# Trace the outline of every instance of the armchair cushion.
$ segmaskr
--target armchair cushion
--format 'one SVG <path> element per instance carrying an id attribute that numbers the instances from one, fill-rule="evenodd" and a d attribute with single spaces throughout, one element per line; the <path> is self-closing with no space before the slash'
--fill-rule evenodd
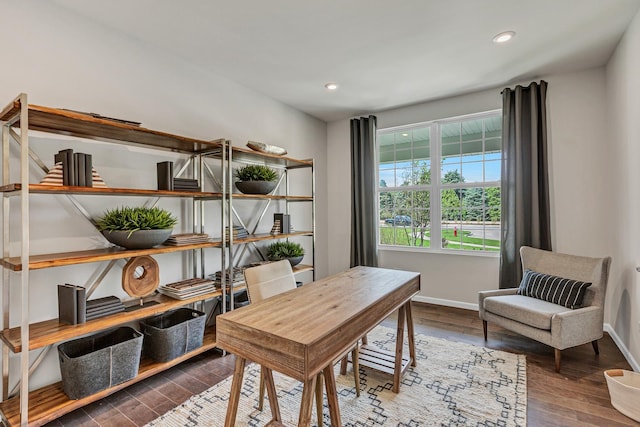
<path id="1" fill-rule="evenodd" d="M 519 295 L 531 297 L 552 303 L 561 305 L 567 308 L 574 309 L 582 307 L 584 297 L 586 290 L 592 283 L 586 282 L 536 272 L 526 268 L 517 293 Z"/>
<path id="2" fill-rule="evenodd" d="M 538 299 L 520 295 L 502 295 L 504 296 L 490 297 L 485 298 L 483 302 L 485 311 L 539 329 L 550 331 L 554 315 L 570 310 L 563 306 Z"/>

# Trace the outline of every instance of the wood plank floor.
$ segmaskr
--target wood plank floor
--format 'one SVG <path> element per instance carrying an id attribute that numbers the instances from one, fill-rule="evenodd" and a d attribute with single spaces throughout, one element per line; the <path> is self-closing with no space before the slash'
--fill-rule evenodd
<path id="1" fill-rule="evenodd" d="M 629 365 L 608 334 L 599 342 L 600 355 L 596 357 L 590 344 L 563 351 L 562 369 L 560 373 L 555 373 L 553 349 L 537 342 L 490 324 L 488 342 L 484 342 L 481 322 L 476 311 L 459 309 L 419 303 L 414 303 L 413 314 L 416 332 L 448 339 L 527 355 L 528 401 L 528 426 L 639 426 L 640 424 L 621 414 L 611 406 L 603 370 L 615 368 L 630 369 Z M 142 426 L 195 394 L 203 391 L 232 374 L 234 362 L 233 356 L 223 357 L 215 350 L 192 359 L 151 378 L 48 424 L 49 427 L 70 426 L 112 426 L 116 427 Z M 383 322 L 389 326 L 395 326 L 395 319 L 391 318 Z"/>

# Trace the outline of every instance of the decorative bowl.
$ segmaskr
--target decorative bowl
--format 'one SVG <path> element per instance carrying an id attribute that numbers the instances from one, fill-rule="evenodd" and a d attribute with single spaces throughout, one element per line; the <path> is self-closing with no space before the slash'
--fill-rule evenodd
<path id="1" fill-rule="evenodd" d="M 236 181 L 235 184 L 236 188 L 241 192 L 245 194 L 268 194 L 274 190 L 277 183 L 274 181 Z"/>
<path id="2" fill-rule="evenodd" d="M 298 264 L 303 260 L 304 256 L 300 256 L 296 257 L 286 258 L 290 263 L 292 267 Z"/>
<path id="3" fill-rule="evenodd" d="M 103 231 L 103 235 L 109 242 L 127 249 L 147 249 L 161 244 L 169 238 L 173 230 L 174 229 L 154 229 L 150 230 L 137 230 L 132 233 L 127 230 L 123 230 Z"/>

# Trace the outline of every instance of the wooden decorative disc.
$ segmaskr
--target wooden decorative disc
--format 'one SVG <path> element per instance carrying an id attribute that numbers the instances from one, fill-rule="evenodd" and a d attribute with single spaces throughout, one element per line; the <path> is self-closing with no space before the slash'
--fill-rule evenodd
<path id="1" fill-rule="evenodd" d="M 159 284 L 159 268 L 157 263 L 151 256 L 138 256 L 130 259 L 126 264 L 122 271 L 122 285 L 123 289 L 129 296 L 142 298 L 154 292 L 157 288 Z M 135 272 L 141 267 L 142 272 Z"/>

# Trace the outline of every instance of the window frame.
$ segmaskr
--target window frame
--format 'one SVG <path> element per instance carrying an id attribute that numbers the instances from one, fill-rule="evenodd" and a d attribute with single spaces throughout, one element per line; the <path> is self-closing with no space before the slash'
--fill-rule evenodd
<path id="1" fill-rule="evenodd" d="M 441 192 L 445 189 L 468 188 L 479 188 L 500 187 L 502 192 L 501 180 L 442 184 L 441 180 L 442 154 L 441 128 L 444 124 L 486 118 L 502 114 L 502 109 L 495 109 L 486 111 L 433 120 L 405 125 L 384 128 L 376 130 L 376 141 L 381 134 L 396 133 L 406 130 L 411 130 L 422 127 L 429 127 L 430 171 L 430 184 L 404 186 L 400 187 L 380 187 L 380 147 L 376 145 L 376 155 L 375 166 L 377 187 L 376 192 L 376 210 L 375 215 L 376 221 L 380 222 L 380 196 L 382 191 L 428 191 L 430 195 L 429 202 L 431 241 L 441 242 L 442 234 L 442 215 Z M 393 245 L 380 243 L 380 224 L 376 229 L 376 242 L 378 250 L 387 251 L 414 252 L 445 253 L 466 256 L 499 257 L 500 251 L 448 249 L 440 244 L 436 247 L 431 246 L 427 247 Z M 485 159 L 481 163 L 485 165 Z"/>

